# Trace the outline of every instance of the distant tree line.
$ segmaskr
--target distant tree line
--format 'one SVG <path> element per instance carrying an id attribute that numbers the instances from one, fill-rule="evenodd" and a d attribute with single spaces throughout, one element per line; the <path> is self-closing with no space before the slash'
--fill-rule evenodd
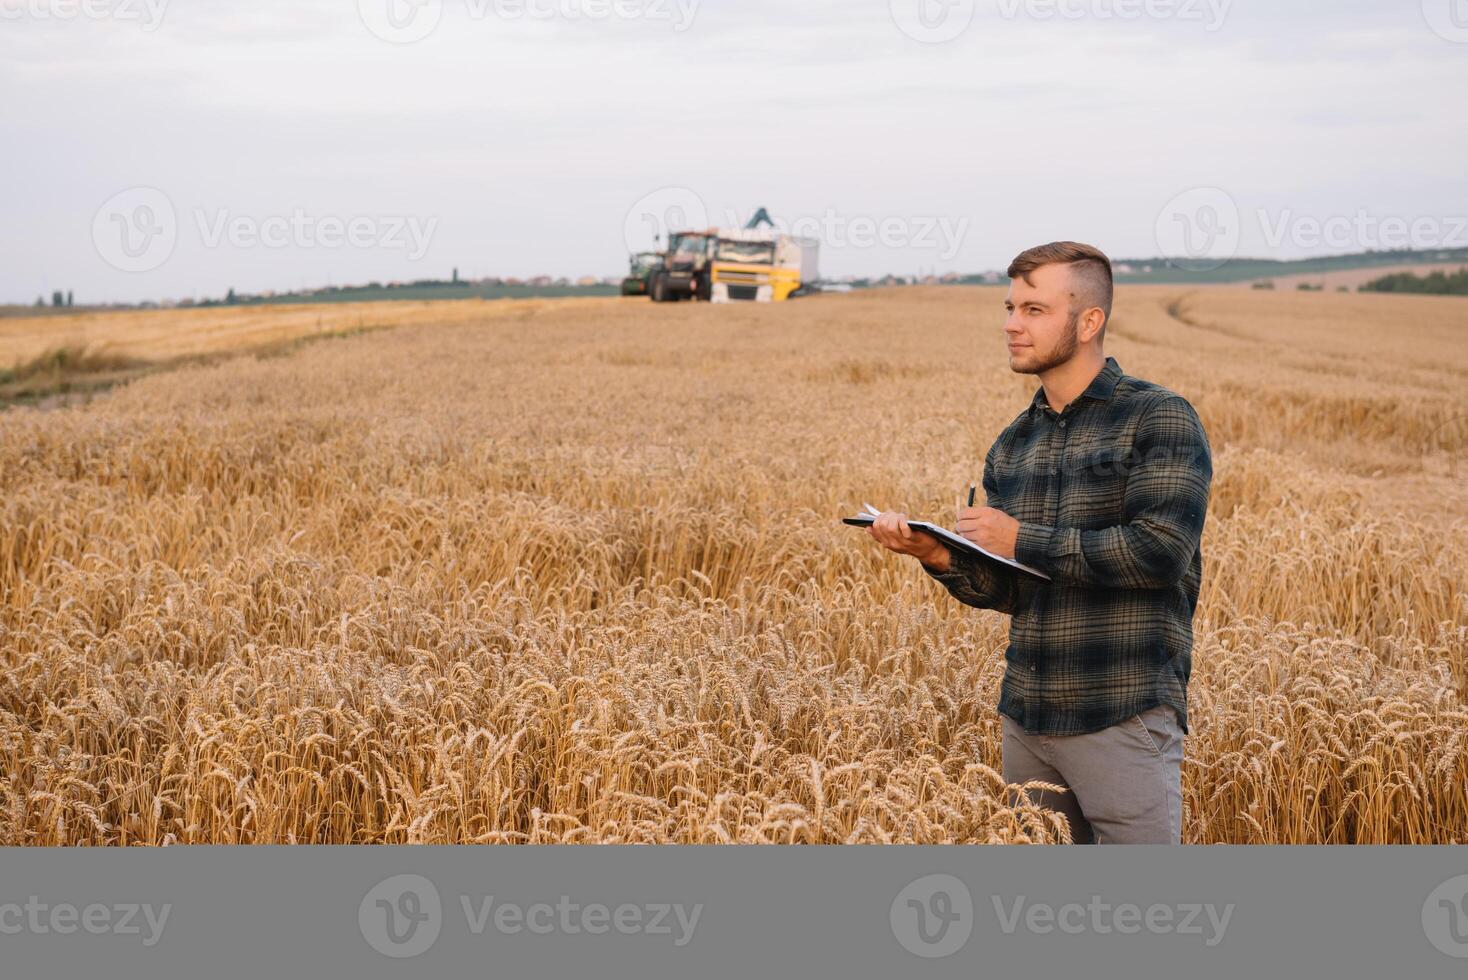
<path id="1" fill-rule="evenodd" d="M 1366 283 L 1360 287 L 1361 291 L 1376 292 L 1411 293 L 1439 295 L 1468 295 L 1468 266 L 1447 274 L 1439 269 L 1423 277 L 1409 272 L 1391 274 Z"/>

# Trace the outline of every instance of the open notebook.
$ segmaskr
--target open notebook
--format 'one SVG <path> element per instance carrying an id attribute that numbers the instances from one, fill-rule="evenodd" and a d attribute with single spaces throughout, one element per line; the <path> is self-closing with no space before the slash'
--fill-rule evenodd
<path id="1" fill-rule="evenodd" d="M 987 551 L 974 543 L 947 529 L 926 521 L 908 520 L 908 524 L 911 528 L 925 532 L 938 539 L 951 549 L 957 549 L 971 554 L 975 554 L 1048 582 L 1051 578 L 1044 573 L 1031 567 Z M 865 511 L 853 517 L 843 518 L 843 523 L 854 526 L 870 526 L 881 513 L 869 504 L 865 504 Z"/>

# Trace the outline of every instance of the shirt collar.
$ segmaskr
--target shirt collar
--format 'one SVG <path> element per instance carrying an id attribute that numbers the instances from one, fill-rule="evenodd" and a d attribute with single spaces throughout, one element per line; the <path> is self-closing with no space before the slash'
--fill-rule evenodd
<path id="1" fill-rule="evenodd" d="M 1107 356 L 1102 369 L 1076 399 L 1089 398 L 1101 401 L 1105 401 L 1110 399 L 1118 382 L 1123 375 L 1122 370 L 1114 357 Z M 1031 410 L 1043 412 L 1048 405 L 1043 384 L 1032 398 Z"/>

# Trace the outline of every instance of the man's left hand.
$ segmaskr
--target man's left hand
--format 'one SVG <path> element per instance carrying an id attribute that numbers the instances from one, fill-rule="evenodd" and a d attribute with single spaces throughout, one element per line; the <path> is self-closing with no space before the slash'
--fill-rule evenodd
<path id="1" fill-rule="evenodd" d="M 992 553 L 1010 559 L 1014 559 L 1020 522 L 996 508 L 986 507 L 966 507 L 960 509 L 957 530 L 959 535 Z"/>

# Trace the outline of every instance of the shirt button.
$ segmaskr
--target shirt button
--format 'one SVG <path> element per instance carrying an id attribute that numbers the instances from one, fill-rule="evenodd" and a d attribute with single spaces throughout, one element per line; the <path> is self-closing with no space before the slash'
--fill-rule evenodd
<path id="1" fill-rule="evenodd" d="M 1053 466 L 1050 470 L 1050 475 L 1058 475 L 1058 469 Z"/>
<path id="2" fill-rule="evenodd" d="M 1066 425 L 1066 420 L 1063 419 L 1059 421 L 1059 427 L 1064 428 Z"/>
<path id="3" fill-rule="evenodd" d="M 1030 666 L 1031 671 L 1037 671 L 1037 664 L 1033 663 Z"/>

